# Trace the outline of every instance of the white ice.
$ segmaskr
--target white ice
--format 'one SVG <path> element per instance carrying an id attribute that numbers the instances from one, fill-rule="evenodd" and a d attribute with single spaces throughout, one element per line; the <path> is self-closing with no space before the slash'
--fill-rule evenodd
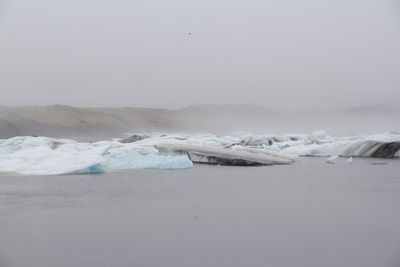
<path id="1" fill-rule="evenodd" d="M 55 139 L 44 137 L 17 137 L 0 141 L 0 173 L 12 173 L 36 175 L 80 174 L 89 173 L 100 173 L 106 171 L 118 169 L 141 169 L 145 168 L 168 169 L 188 168 L 192 167 L 192 162 L 184 155 L 161 155 L 154 147 L 138 146 L 130 144 L 125 145 L 115 141 L 105 141 L 94 143 L 85 143 L 62 139 Z"/>

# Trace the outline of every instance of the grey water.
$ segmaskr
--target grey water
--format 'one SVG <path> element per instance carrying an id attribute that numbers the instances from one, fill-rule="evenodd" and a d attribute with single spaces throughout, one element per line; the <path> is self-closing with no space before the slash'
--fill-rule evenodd
<path id="1" fill-rule="evenodd" d="M 243 167 L 231 167 L 195 165 L 193 169 L 181 170 L 131 170 L 93 175 L 33 176 L 1 175 L 0 180 L 0 266 L 131 266 L 261 266 L 284 267 L 288 266 L 305 267 L 400 267 L 400 160 L 354 159 L 353 164 L 326 165 L 323 158 L 302 158 L 300 162 L 287 166 Z"/>

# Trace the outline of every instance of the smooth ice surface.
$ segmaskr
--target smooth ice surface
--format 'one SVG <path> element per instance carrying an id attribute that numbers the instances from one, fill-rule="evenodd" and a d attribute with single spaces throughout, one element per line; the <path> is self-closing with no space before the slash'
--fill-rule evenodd
<path id="1" fill-rule="evenodd" d="M 105 161 L 104 166 L 106 170 L 131 169 L 144 169 L 148 168 L 155 169 L 176 169 L 191 168 L 193 164 L 186 155 L 165 155 L 156 153 L 146 154 L 142 154 L 135 152 L 128 153 L 124 153 L 120 154 L 111 152 L 110 154 L 105 155 Z"/>
<path id="2" fill-rule="evenodd" d="M 354 158 L 353 164 L 325 164 L 325 158 L 301 158 L 294 164 L 251 168 L 197 165 L 191 169 L 181 170 L 125 170 L 96 175 L 42 176 L 0 176 L 0 267 L 61 266 L 88 267 L 107 266 L 130 267 L 134 266 L 177 267 L 197 266 L 218 267 L 265 266 L 300 267 L 398 267 L 400 263 L 400 160 Z"/>
<path id="3" fill-rule="evenodd" d="M 164 151 L 172 151 L 179 152 L 188 153 L 193 162 L 206 163 L 212 163 L 210 159 L 217 159 L 216 163 L 221 162 L 225 163 L 221 165 L 235 165 L 235 161 L 242 160 L 248 162 L 249 164 L 254 163 L 262 165 L 290 164 L 294 162 L 293 156 L 275 152 L 273 151 L 260 150 L 247 148 L 248 149 L 231 149 L 219 147 L 206 147 L 198 145 L 190 145 L 186 144 L 184 145 L 180 144 L 170 145 L 165 145 L 161 144 L 156 146 L 157 149 Z M 194 160 L 194 156 L 196 159 Z"/>

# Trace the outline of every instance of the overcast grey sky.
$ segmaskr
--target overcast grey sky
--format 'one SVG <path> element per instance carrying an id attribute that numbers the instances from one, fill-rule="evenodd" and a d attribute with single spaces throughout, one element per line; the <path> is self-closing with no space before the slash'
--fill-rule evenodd
<path id="1" fill-rule="evenodd" d="M 396 105 L 400 98 L 400 8 L 396 0 L 245 0 L 118 0 L 0 0 L 0 105 L 63 104 L 81 106 L 141 106 L 177 108 L 193 104 L 255 104 L 269 107 L 294 108 L 338 108 L 368 104 L 384 103 Z"/>

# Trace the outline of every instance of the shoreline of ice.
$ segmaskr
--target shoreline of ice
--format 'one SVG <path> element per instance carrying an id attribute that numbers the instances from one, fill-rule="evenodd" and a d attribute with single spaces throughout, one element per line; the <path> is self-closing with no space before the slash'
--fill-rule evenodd
<path id="1" fill-rule="evenodd" d="M 330 136 L 323 131 L 317 131 L 310 134 L 261 135 L 243 134 L 238 134 L 227 136 L 219 136 L 211 134 L 167 134 L 153 133 L 137 134 L 125 139 L 108 141 L 88 142 L 80 142 L 72 140 L 41 137 L 23 136 L 0 140 L 0 173 L 11 173 L 33 175 L 48 175 L 71 174 L 98 173 L 123 169 L 178 169 L 191 168 L 194 163 L 201 163 L 221 165 L 249 166 L 287 164 L 295 162 L 297 157 L 305 156 L 322 157 L 338 156 L 349 157 L 400 158 L 400 133 L 389 133 L 343 137 Z"/>

